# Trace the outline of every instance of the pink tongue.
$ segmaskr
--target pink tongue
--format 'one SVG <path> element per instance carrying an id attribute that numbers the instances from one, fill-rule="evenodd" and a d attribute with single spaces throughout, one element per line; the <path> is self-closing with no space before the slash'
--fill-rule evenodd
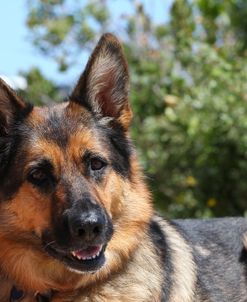
<path id="1" fill-rule="evenodd" d="M 101 247 L 99 244 L 98 246 L 94 246 L 88 247 L 89 248 L 83 250 L 79 250 L 74 252 L 76 256 L 78 256 L 82 258 L 91 257 L 95 255 L 97 255 L 101 248 Z"/>

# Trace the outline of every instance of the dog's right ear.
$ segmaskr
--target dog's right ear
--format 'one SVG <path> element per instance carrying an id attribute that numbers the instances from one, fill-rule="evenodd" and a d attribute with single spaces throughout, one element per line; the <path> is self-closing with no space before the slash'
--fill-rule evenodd
<path id="1" fill-rule="evenodd" d="M 84 106 L 94 113 L 95 117 L 99 118 L 107 117 L 118 122 L 124 131 L 127 131 L 132 118 L 132 112 L 128 101 L 129 79 L 127 64 L 123 52 L 122 46 L 116 37 L 109 33 L 102 36 L 92 54 L 88 62 L 84 72 L 81 76 L 71 96 L 71 101 L 76 102 Z"/>
<path id="2" fill-rule="evenodd" d="M 21 97 L 19 97 L 1 78 L 0 81 L 0 137 L 8 136 L 10 129 L 15 122 L 16 121 L 23 117 L 29 110 L 30 112 L 30 105 L 24 102 Z"/>

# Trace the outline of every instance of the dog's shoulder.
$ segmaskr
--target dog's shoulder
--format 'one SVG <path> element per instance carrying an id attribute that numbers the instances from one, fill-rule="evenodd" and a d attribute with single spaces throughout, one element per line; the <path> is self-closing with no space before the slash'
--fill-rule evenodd
<path id="1" fill-rule="evenodd" d="M 150 235 L 159 253 L 163 260 L 163 269 L 165 273 L 164 283 L 163 290 L 164 293 L 169 290 L 169 297 L 174 297 L 179 298 L 180 293 L 183 293 L 183 297 L 187 295 L 188 299 L 182 301 L 194 301 L 195 297 L 201 301 L 245 301 L 243 297 L 247 296 L 245 274 L 247 266 L 247 255 L 241 240 L 246 232 L 247 226 L 247 220 L 243 218 L 192 219 L 180 219 L 168 221 L 159 216 L 155 216 L 150 223 Z M 186 287 L 189 282 L 190 286 Z"/>
<path id="2" fill-rule="evenodd" d="M 196 286 L 196 265 L 194 259 L 192 248 L 184 235 L 175 224 L 171 221 L 166 220 L 156 214 L 151 221 L 149 229 L 150 238 L 157 249 L 157 253 L 162 260 L 162 265 L 164 277 L 163 294 L 163 301 L 177 301 L 192 302 L 194 298 Z"/>

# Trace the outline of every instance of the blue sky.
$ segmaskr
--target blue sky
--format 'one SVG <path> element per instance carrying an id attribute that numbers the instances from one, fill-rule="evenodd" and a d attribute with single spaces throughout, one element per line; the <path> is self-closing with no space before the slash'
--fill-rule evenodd
<path id="1" fill-rule="evenodd" d="M 12 76 L 16 75 L 20 71 L 27 71 L 33 66 L 38 66 L 47 77 L 54 79 L 59 78 L 59 81 L 65 81 L 70 75 L 61 76 L 57 71 L 56 65 L 49 59 L 39 54 L 37 50 L 33 48 L 31 42 L 28 37 L 28 31 L 25 25 L 26 15 L 27 10 L 26 1 L 20 0 L 12 0 L 8 1 L 5 1 L 0 12 L 0 35 L 1 39 L 0 54 L 0 75 Z"/>
<path id="2" fill-rule="evenodd" d="M 57 66 L 52 60 L 43 56 L 34 48 L 32 46 L 31 42 L 28 37 L 28 31 L 25 24 L 27 9 L 27 1 L 23 0 L 12 0 L 8 1 L 2 1 L 0 13 L 0 35 L 1 39 L 0 52 L 0 75 L 4 75 L 9 77 L 17 75 L 21 71 L 27 71 L 33 66 L 38 66 L 47 77 L 61 83 L 67 83 L 75 80 L 78 75 L 79 69 L 72 69 L 69 73 L 61 74 L 57 71 Z M 154 19 L 158 21 L 168 17 L 168 9 L 173 1 L 171 0 L 143 0 L 147 11 L 153 14 Z M 115 16 L 130 9 L 130 0 L 111 0 L 110 3 L 111 8 Z M 81 1 L 81 3 L 85 3 L 85 1 Z M 82 62 L 82 66 L 86 63 Z M 82 70 L 82 67 L 77 66 Z"/>

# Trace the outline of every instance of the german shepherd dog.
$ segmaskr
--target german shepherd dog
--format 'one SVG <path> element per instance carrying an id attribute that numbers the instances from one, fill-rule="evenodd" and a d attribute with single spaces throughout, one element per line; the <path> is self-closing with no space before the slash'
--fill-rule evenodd
<path id="1" fill-rule="evenodd" d="M 203 220 L 184 220 L 166 221 L 154 213 L 150 196 L 129 135 L 129 130 L 132 114 L 128 99 L 129 76 L 127 66 L 120 43 L 112 34 L 105 34 L 101 38 L 76 86 L 67 101 L 50 107 L 34 107 L 24 102 L 4 81 L 0 82 L 0 271 L 1 278 L 0 289 L 1 302 L 22 300 L 29 301 L 120 302 L 210 302 L 247 302 L 246 255 L 242 239 L 247 229 L 247 222 L 244 218 Z"/>

